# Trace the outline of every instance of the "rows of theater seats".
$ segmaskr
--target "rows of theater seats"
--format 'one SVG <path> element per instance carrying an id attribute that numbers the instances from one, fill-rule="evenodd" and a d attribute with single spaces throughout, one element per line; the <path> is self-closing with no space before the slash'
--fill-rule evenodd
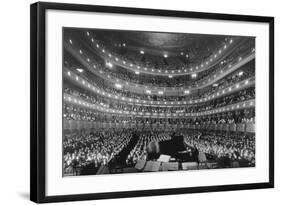
<path id="1" fill-rule="evenodd" d="M 131 139 L 131 135 L 130 131 L 116 130 L 107 130 L 107 131 L 88 133 L 90 134 L 75 134 L 75 133 L 65 136 L 63 142 L 64 158 L 64 173 L 72 173 L 74 168 L 87 166 L 89 164 L 93 164 L 96 171 L 102 165 L 106 165 L 112 159 L 117 155 L 127 146 Z"/>
<path id="2" fill-rule="evenodd" d="M 204 118 L 149 118 L 145 118 L 129 116 L 128 117 L 108 114 L 97 111 L 91 110 L 70 105 L 64 105 L 64 111 L 65 109 L 64 118 L 65 120 L 86 121 L 98 122 L 103 123 L 123 123 L 140 124 L 138 123 L 145 124 L 189 124 L 199 124 L 203 123 L 212 124 L 221 124 L 226 123 L 230 124 L 232 123 L 251 122 L 255 122 L 254 118 L 255 118 L 255 109 L 248 109 L 232 111 L 227 112 L 223 113 L 210 115 Z"/>
<path id="3" fill-rule="evenodd" d="M 255 89 L 253 88 L 248 89 L 240 91 L 237 93 L 225 96 L 214 100 L 210 102 L 202 103 L 200 105 L 196 105 L 173 107 L 161 107 L 145 106 L 141 106 L 126 104 L 122 104 L 116 101 L 113 101 L 96 96 L 92 95 L 86 95 L 86 94 L 71 90 L 68 88 L 64 90 L 67 93 L 72 93 L 73 96 L 78 96 L 82 99 L 87 100 L 87 102 L 105 107 L 106 108 L 116 109 L 124 111 L 144 112 L 155 113 L 194 113 L 206 111 L 217 108 L 236 103 L 241 102 L 255 98 Z M 71 115 L 72 109 L 66 105 L 65 110 L 65 115 Z"/>
<path id="4" fill-rule="evenodd" d="M 171 133 L 166 132 L 140 131 L 138 132 L 130 130 L 113 130 L 102 131 L 98 131 L 86 134 L 77 133 L 69 136 L 66 136 L 63 142 L 64 154 L 64 174 L 73 174 L 73 170 L 92 164 L 96 171 L 103 165 L 107 165 L 121 152 L 126 148 L 130 141 L 133 134 L 138 135 L 138 139 L 133 147 L 126 158 L 127 167 L 134 166 L 138 160 L 146 160 L 146 149 L 149 142 L 154 141 L 163 141 L 170 140 Z M 192 156 L 193 150 L 196 149 L 200 152 L 204 153 L 208 162 L 214 162 L 221 163 L 221 167 L 231 166 L 232 162 L 237 162 L 241 166 L 255 166 L 255 140 L 253 135 L 247 135 L 240 133 L 221 133 L 209 132 L 201 133 L 197 131 L 192 132 L 180 131 L 177 133 L 183 135 L 187 146 L 187 150 L 196 162 L 199 159 L 195 156 Z"/>
<path id="5" fill-rule="evenodd" d="M 150 142 L 155 141 L 159 142 L 172 139 L 171 138 L 171 133 L 169 132 L 154 132 L 156 133 L 150 132 L 141 132 L 140 135 L 139 139 L 137 143 L 130 153 L 127 157 L 126 162 L 129 165 L 135 165 L 138 160 L 146 160 L 146 148 L 149 143 Z"/>
<path id="6" fill-rule="evenodd" d="M 126 52 L 126 46 L 122 45 L 124 51 L 120 52 L 110 44 L 111 49 L 107 49 L 106 45 L 93 39 L 92 35 L 88 31 L 89 45 L 97 45 L 95 52 L 74 38 L 70 41 L 68 37 L 64 54 L 64 88 L 65 100 L 63 104 L 64 126 L 63 155 L 64 153 L 64 174 L 84 174 L 86 169 L 92 174 L 96 174 L 101 167 L 122 164 L 129 167 L 134 167 L 139 160 L 147 160 L 147 146 L 152 141 L 163 142 L 171 139 L 171 135 L 173 130 L 184 137 L 190 162 L 198 162 L 204 157 L 209 162 L 215 162 L 221 167 L 232 167 L 233 163 L 239 166 L 255 166 L 255 141 L 254 137 L 255 113 L 254 103 L 255 95 L 254 80 L 255 82 L 254 40 L 249 39 L 243 43 L 238 44 L 231 52 L 222 52 L 219 60 L 208 69 L 204 61 L 214 54 L 223 45 L 213 41 L 212 52 L 202 49 L 189 53 L 190 57 L 182 56 L 175 57 L 155 56 L 130 52 Z M 211 112 L 200 117 L 197 113 L 218 109 L 237 103 L 245 103 L 227 110 L 217 113 Z M 198 67 L 188 71 L 198 73 L 177 76 L 176 73 L 183 73 L 195 64 L 188 59 L 195 59 L 193 55 L 197 56 Z M 227 38 L 223 43 L 224 47 L 233 40 Z M 144 66 L 148 68 L 150 74 L 142 73 Z M 174 90 L 173 96 L 168 96 L 167 89 Z M 116 58 L 126 64 L 121 66 L 116 62 Z M 156 75 L 150 72 L 160 72 L 164 75 Z M 80 100 L 88 102 L 84 106 Z M 140 69 L 134 73 L 131 69 Z M 74 99 L 78 99 L 79 103 L 74 103 Z M 135 100 L 144 100 L 149 102 L 140 102 Z M 245 102 L 253 102 L 248 106 Z M 130 69 L 125 66 L 132 64 Z M 173 104 L 163 106 L 168 102 Z M 110 112 L 112 110 L 121 112 Z M 208 65 L 213 63 L 208 61 Z M 199 153 L 204 156 L 199 157 Z M 204 65 L 200 66 L 203 61 Z"/>
<path id="7" fill-rule="evenodd" d="M 207 50 L 205 46 L 203 49 L 192 50 L 194 49 L 188 51 L 189 55 L 188 58 L 187 57 L 186 55 L 180 55 L 173 57 L 165 58 L 162 56 L 158 56 L 146 55 L 144 52 L 143 54 L 136 52 L 131 52 L 127 51 L 126 47 L 121 44 L 119 45 L 114 46 L 116 47 L 110 46 L 110 49 L 103 48 L 106 50 L 106 51 L 115 57 L 121 59 L 139 66 L 146 67 L 163 68 L 168 70 L 177 68 L 181 68 L 186 65 L 187 62 L 192 63 L 187 60 L 189 58 L 195 59 L 193 58 L 196 57 L 196 61 L 203 61 L 209 55 L 208 48 Z M 225 39 L 225 42 L 219 42 L 217 41 L 213 42 L 212 46 L 212 50 L 218 50 L 230 39 Z M 202 43 L 197 43 L 196 45 L 197 49 L 200 45 L 202 47 Z M 104 42 L 98 41 L 99 45 L 103 46 Z M 122 52 L 122 56 L 117 53 Z"/>
<path id="8" fill-rule="evenodd" d="M 198 92 L 192 93 L 192 92 L 188 95 L 178 96 L 174 96 L 156 95 L 152 96 L 145 93 L 141 94 L 131 92 L 125 89 L 118 89 L 113 86 L 108 86 L 104 81 L 99 78 L 93 76 L 93 78 L 88 78 L 83 74 L 83 78 L 89 82 L 94 86 L 104 92 L 109 93 L 112 95 L 118 95 L 116 96 L 131 98 L 141 100 L 167 101 L 177 101 L 190 100 L 201 99 L 211 95 L 225 88 L 235 85 L 237 83 L 241 82 L 246 79 L 253 80 L 255 73 L 254 66 L 249 66 L 245 69 L 241 69 L 222 79 L 216 82 L 216 86 L 210 86 L 204 89 L 204 92 L 196 93 Z M 178 84 L 176 78 L 171 80 L 165 80 L 165 82 L 170 82 L 174 84 Z M 86 92 L 85 91 L 80 92 Z"/>
<path id="9" fill-rule="evenodd" d="M 211 68 L 203 72 L 199 73 L 197 77 L 194 80 L 191 75 L 179 76 L 173 76 L 173 79 L 167 81 L 168 76 L 141 75 L 136 76 L 136 74 L 120 67 L 116 67 L 115 69 L 109 68 L 101 61 L 96 60 L 100 56 L 96 56 L 94 60 L 96 69 L 92 70 L 95 72 L 101 70 L 102 70 L 104 76 L 108 76 L 112 79 L 114 78 L 124 80 L 124 81 L 138 84 L 142 84 L 147 86 L 174 87 L 178 87 L 190 85 L 194 86 L 199 85 L 208 80 L 209 76 L 218 75 L 221 73 L 225 72 L 231 68 L 231 66 L 240 61 L 241 57 L 245 57 L 253 52 L 253 42 L 249 40 L 249 42 L 241 45 L 235 50 L 238 52 L 234 52 L 225 58 L 222 61 Z M 177 69 L 175 73 L 179 72 Z M 164 71 L 163 67 L 160 68 Z M 182 72 L 182 66 L 180 70 Z"/>

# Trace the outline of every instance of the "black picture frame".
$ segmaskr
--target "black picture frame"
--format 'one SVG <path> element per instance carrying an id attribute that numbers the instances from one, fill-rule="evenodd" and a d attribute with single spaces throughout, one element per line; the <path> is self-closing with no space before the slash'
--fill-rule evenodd
<path id="1" fill-rule="evenodd" d="M 30 199 L 35 202 L 39 203 L 84 200 L 91 200 L 117 198 L 146 196 L 163 195 L 221 191 L 253 189 L 270 188 L 274 188 L 274 18 L 261 16 L 235 15 L 212 13 L 192 12 L 135 8 L 115 7 L 91 5 L 56 3 L 39 2 L 31 5 L 30 10 Z M 45 155 L 46 135 L 45 121 L 46 111 L 46 92 L 45 94 L 46 84 L 45 76 L 46 70 L 45 65 L 46 61 L 45 57 L 46 17 L 46 9 L 58 10 L 96 12 L 105 13 L 115 13 L 137 15 L 147 15 L 165 17 L 175 17 L 201 19 L 228 20 L 235 21 L 260 22 L 269 24 L 269 102 L 269 181 L 261 183 L 254 183 L 234 185 L 208 186 L 200 187 L 163 189 L 119 192 L 80 194 L 52 196 L 46 196 L 45 188 L 46 184 L 45 176 L 46 174 Z"/>

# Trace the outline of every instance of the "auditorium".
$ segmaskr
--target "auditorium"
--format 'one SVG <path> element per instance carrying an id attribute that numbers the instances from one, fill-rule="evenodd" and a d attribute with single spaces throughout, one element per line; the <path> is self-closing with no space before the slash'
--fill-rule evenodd
<path id="1" fill-rule="evenodd" d="M 108 174 L 145 173 L 169 171 L 196 171 L 214 169 L 231 169 L 251 168 L 255 167 L 255 36 L 235 36 L 193 33 L 171 33 L 148 31 L 114 30 L 87 28 L 73 28 L 63 27 L 62 54 L 63 98 L 62 109 L 63 121 L 62 158 L 63 176 L 96 175 Z"/>

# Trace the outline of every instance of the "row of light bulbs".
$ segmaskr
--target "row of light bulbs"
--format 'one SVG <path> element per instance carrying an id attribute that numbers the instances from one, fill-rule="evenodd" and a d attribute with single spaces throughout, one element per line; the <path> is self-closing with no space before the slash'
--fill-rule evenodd
<path id="1" fill-rule="evenodd" d="M 217 74 L 213 75 L 211 78 L 210 77 L 206 83 L 210 83 L 211 80 L 215 80 L 215 79 L 217 76 Z M 196 78 L 197 76 L 196 72 L 195 74 L 194 72 L 192 75 L 192 78 Z M 114 81 L 114 78 L 112 77 L 108 74 L 106 77 L 110 79 L 113 79 Z M 83 52 L 82 49 L 81 51 L 80 49 L 79 52 L 82 56 Z M 101 70 L 98 71 L 100 72 L 98 73 L 103 74 L 103 71 Z M 139 84 L 135 84 L 135 87 L 139 87 Z M 242 59 L 242 57 L 239 57 L 239 61 L 243 60 Z M 231 68 L 232 66 L 233 65 L 228 65 L 228 68 Z M 115 79 L 118 83 L 120 81 L 119 79 Z M 167 77 L 171 78 L 174 77 L 170 75 Z M 90 62 L 90 60 L 91 59 L 87 58 L 87 61 Z M 223 70 L 221 70 L 220 73 L 221 75 L 223 72 Z M 127 82 L 124 83 L 127 85 L 129 85 L 129 83 Z M 107 63 L 105 64 L 112 65 L 111 63 Z M 197 84 L 196 86 L 198 89 L 199 84 Z M 175 90 L 174 86 L 172 89 L 173 90 Z M 96 68 L 95 64 L 94 67 L 95 68 Z M 166 90 L 166 88 L 163 89 Z M 146 85 L 145 87 L 147 87 Z M 214 79 L 211 79 L 212 78 Z M 161 91 L 160 92 L 161 94 Z"/>
<path id="2" fill-rule="evenodd" d="M 64 94 L 64 98 L 65 102 L 73 103 L 77 105 L 83 106 L 89 109 L 97 110 L 103 112 L 111 113 L 112 114 L 131 115 L 135 115 L 140 117 L 147 116 L 166 116 L 178 117 L 203 116 L 212 114 L 216 114 L 224 112 L 253 107 L 255 106 L 255 101 L 254 99 L 243 102 L 241 102 L 234 104 L 211 110 L 197 113 L 172 113 L 174 114 L 168 113 L 154 113 L 144 112 L 126 111 L 108 108 L 95 104 L 91 103 L 85 101 L 72 96 L 68 94 Z"/>
<path id="3" fill-rule="evenodd" d="M 205 83 L 206 85 L 208 82 L 209 84 L 211 80 L 215 80 L 219 75 L 215 74 L 209 78 L 207 82 L 206 80 Z M 106 76 L 108 79 L 112 79 L 118 82 L 120 81 L 119 79 L 115 79 L 111 76 L 109 74 Z M 110 62 L 106 62 L 106 65 L 110 67 L 111 67 L 114 65 Z M 197 77 L 197 73 L 195 73 L 191 74 L 192 79 Z M 131 87 L 132 86 L 139 87 L 139 84 L 132 83 Z M 79 52 L 82 56 L 83 52 L 80 48 Z M 239 57 L 238 60 L 239 63 L 242 59 L 242 57 Z M 101 74 L 105 73 L 100 69 L 99 72 Z M 169 78 L 173 78 L 173 75 L 168 75 Z M 230 68 L 233 66 L 230 64 L 229 63 L 228 68 Z M 88 58 L 86 59 L 89 64 L 90 60 L 90 59 Z M 223 73 L 223 69 L 222 71 L 221 69 L 219 74 L 222 74 Z M 194 87 L 198 88 L 199 86 L 199 84 L 195 84 L 197 85 Z M 139 74 L 139 71 L 134 72 L 137 74 Z M 126 85 L 130 85 L 128 84 L 130 83 L 126 82 L 125 81 Z M 70 40 L 71 44 L 73 43 L 72 40 Z M 172 88 L 172 90 L 175 90 L 175 88 Z M 204 85 L 204 83 L 203 84 L 201 83 L 202 85 L 200 86 Z M 95 68 L 96 68 L 95 64 L 94 67 Z M 254 48 L 253 51 L 251 52 L 254 52 Z"/>
<path id="4" fill-rule="evenodd" d="M 200 72 L 208 68 L 208 65 L 212 63 L 218 56 L 222 55 L 222 51 L 227 49 L 233 42 L 233 39 L 230 39 L 228 43 L 223 46 L 218 52 L 214 54 L 207 60 L 199 65 L 195 66 L 191 68 L 186 68 L 182 70 L 178 69 L 179 70 L 166 70 L 162 72 L 162 70 L 160 69 L 149 68 L 140 66 L 134 64 L 118 58 L 118 57 L 113 56 L 110 52 L 106 51 L 91 35 L 87 30 L 87 35 L 96 48 L 101 52 L 103 56 L 108 57 L 112 60 L 116 62 L 117 64 L 121 64 L 124 66 L 128 66 L 131 68 L 136 69 L 142 71 L 149 71 L 155 74 L 156 73 L 162 73 L 170 75 L 171 73 L 174 74 L 176 73 L 181 74 L 187 74 L 195 72 Z M 165 58 L 169 58 L 167 54 L 163 54 L 164 59 Z M 143 49 L 139 52 L 144 55 L 144 53 Z M 72 45 L 72 41 L 70 38 L 70 42 Z M 188 58 L 188 54 L 186 57 Z"/>
<path id="5" fill-rule="evenodd" d="M 234 85 L 228 87 L 210 95 L 207 97 L 194 100 L 184 101 L 156 101 L 142 100 L 120 96 L 108 93 L 92 85 L 87 81 L 83 79 L 74 73 L 69 71 L 67 71 L 67 76 L 79 83 L 80 85 L 85 87 L 98 94 L 100 94 L 104 96 L 118 100 L 121 100 L 127 102 L 141 103 L 146 104 L 148 103 L 156 105 L 182 105 L 198 103 L 205 102 L 212 100 L 225 94 L 227 94 L 236 90 L 241 89 L 247 86 L 249 86 L 249 84 L 253 85 L 256 81 L 252 78 L 247 79 L 237 83 Z M 190 94 L 190 90 L 186 90 L 184 91 L 183 91 L 185 95 Z M 122 84 L 116 84 L 115 86 L 120 89 L 122 88 Z M 148 90 L 147 89 L 146 93 L 149 94 L 147 91 L 152 91 Z"/>

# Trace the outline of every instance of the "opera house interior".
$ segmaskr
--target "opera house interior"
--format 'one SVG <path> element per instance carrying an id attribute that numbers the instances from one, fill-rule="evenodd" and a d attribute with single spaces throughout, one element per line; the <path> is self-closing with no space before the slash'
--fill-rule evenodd
<path id="1" fill-rule="evenodd" d="M 161 171 L 194 170 L 230 168 L 255 167 L 255 37 L 183 33 L 168 33 L 141 31 L 134 31 L 76 28 L 63 28 L 63 63 L 62 67 L 63 79 L 63 102 L 62 106 L 63 114 L 63 176 L 110 174 L 131 173 Z"/>

